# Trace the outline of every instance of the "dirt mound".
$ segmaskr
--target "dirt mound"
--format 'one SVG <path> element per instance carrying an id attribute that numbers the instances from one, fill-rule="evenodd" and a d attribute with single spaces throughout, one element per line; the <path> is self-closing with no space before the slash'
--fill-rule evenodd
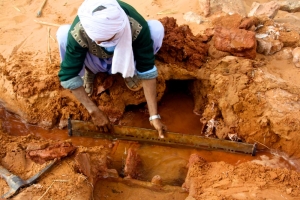
<path id="1" fill-rule="evenodd" d="M 193 199 L 197 200 L 204 199 L 250 199 L 254 198 L 258 199 L 266 197 L 273 199 L 295 199 L 299 197 L 299 193 L 300 175 L 293 171 L 289 171 L 285 169 L 275 169 L 270 167 L 266 167 L 250 162 L 244 163 L 237 166 L 229 165 L 223 162 L 217 163 L 207 163 L 196 155 L 191 155 L 188 174 L 183 187 L 189 191 L 189 197 L 186 199 Z"/>
<path id="2" fill-rule="evenodd" d="M 157 55 L 158 59 L 166 63 L 177 64 L 190 71 L 194 71 L 200 68 L 206 62 L 206 58 L 208 50 L 208 46 L 206 43 L 209 38 L 204 35 L 198 35 L 194 36 L 191 30 L 188 25 L 184 25 L 178 26 L 176 19 L 169 17 L 164 18 L 160 19 L 165 29 L 165 36 L 163 41 L 163 45 Z"/>

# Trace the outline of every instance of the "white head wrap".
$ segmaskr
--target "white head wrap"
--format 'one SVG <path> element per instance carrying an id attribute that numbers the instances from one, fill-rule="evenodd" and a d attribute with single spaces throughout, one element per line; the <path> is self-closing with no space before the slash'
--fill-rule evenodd
<path id="1" fill-rule="evenodd" d="M 132 47 L 132 39 L 131 30 L 129 22 L 128 17 L 124 11 L 120 6 L 116 0 L 85 0 L 79 8 L 78 13 L 79 18 L 84 29 L 89 37 L 96 42 L 101 40 L 100 46 L 107 47 L 116 46 L 114 53 L 112 64 L 112 73 L 122 73 L 123 77 L 132 77 L 135 72 L 134 61 Z M 114 38 L 110 41 L 106 41 L 112 38 Z"/>

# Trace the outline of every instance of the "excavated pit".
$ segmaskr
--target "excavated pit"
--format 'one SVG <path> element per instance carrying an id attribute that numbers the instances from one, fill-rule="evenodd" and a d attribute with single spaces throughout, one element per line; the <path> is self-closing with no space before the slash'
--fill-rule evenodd
<path id="1" fill-rule="evenodd" d="M 178 25 L 175 18 L 158 15 L 166 30 L 163 46 L 157 55 L 156 64 L 159 74 L 157 81 L 157 96 L 159 111 L 168 130 L 185 134 L 193 134 L 258 144 L 258 155 L 254 157 L 247 155 L 205 150 L 103 140 L 88 138 L 70 138 L 65 128 L 69 117 L 76 120 L 91 121 L 90 116 L 83 106 L 75 99 L 71 92 L 62 88 L 57 77 L 59 66 L 59 54 L 54 36 L 56 28 L 32 23 L 24 14 L 32 11 L 38 7 L 34 3 L 17 1 L 20 9 L 2 1 L 3 15 L 13 15 L 12 20 L 6 20 L 0 31 L 4 38 L 9 37 L 15 39 L 1 41 L 0 72 L 0 99 L 1 103 L 0 114 L 1 123 L 0 132 L 0 164 L 23 179 L 31 177 L 38 172 L 55 157 L 59 160 L 50 172 L 41 177 L 36 184 L 21 189 L 14 199 L 131 199 L 184 199 L 188 200 L 201 199 L 261 199 L 265 198 L 280 199 L 297 199 L 300 195 L 299 159 L 300 123 L 298 118 L 300 109 L 299 52 L 299 14 L 282 12 L 273 19 L 266 17 L 244 17 L 243 12 L 230 13 L 237 7 L 242 7 L 240 1 L 233 5 L 229 2 L 223 0 L 224 6 L 214 1 L 196 1 L 205 7 L 205 20 L 200 23 L 190 23 L 191 26 L 200 28 L 196 32 L 182 22 Z M 148 121 L 148 113 L 143 91 L 133 92 L 125 86 L 123 78 L 119 75 L 108 76 L 104 74 L 98 74 L 94 86 L 95 90 L 91 98 L 109 117 L 112 123 L 147 128 L 152 128 Z M 58 8 L 50 7 L 45 12 L 48 17 L 54 15 L 54 21 L 59 24 L 70 23 L 70 16 L 75 16 L 77 5 L 68 2 Z M 10 187 L 0 178 L 0 195 L 4 194 Z M 164 1 L 152 1 L 150 8 L 154 7 L 160 10 L 164 5 Z M 229 5 L 230 14 L 221 13 L 218 9 Z M 182 12 L 173 15 L 182 19 Z M 191 1 L 189 5 L 191 10 L 195 2 Z M 48 33 L 48 42 L 44 39 Z M 68 12 L 59 9 L 67 8 Z M 27 38 L 19 37 L 26 34 Z M 168 1 L 168 5 L 175 3 Z"/>
<path id="2" fill-rule="evenodd" d="M 159 146 L 151 144 L 121 141 L 111 141 L 89 138 L 83 138 L 69 137 L 66 130 L 54 129 L 48 130 L 22 122 L 17 116 L 1 108 L 1 126 L 0 143 L 3 148 L 0 153 L 1 158 L 1 164 L 12 172 L 24 179 L 30 177 L 39 171 L 47 164 L 47 160 L 54 157 L 59 158 L 58 164 L 53 167 L 50 174 L 46 174 L 38 183 L 32 187 L 23 189 L 17 197 L 21 198 L 39 196 L 43 195 L 44 190 L 40 189 L 41 185 L 46 185 L 50 183 L 56 186 L 47 192 L 47 196 L 56 198 L 72 196 L 80 191 L 80 199 L 89 199 L 92 193 L 95 199 L 110 199 L 129 198 L 133 193 L 138 192 L 153 198 L 168 199 L 176 198 L 181 199 L 187 198 L 188 194 L 181 186 L 190 187 L 190 181 L 185 180 L 188 176 L 188 164 L 190 155 L 195 154 L 200 157 L 208 165 L 223 162 L 222 166 L 230 170 L 230 166 L 238 166 L 249 161 L 268 167 L 268 170 L 281 169 L 298 170 L 290 160 L 284 160 L 285 156 L 259 151 L 256 157 L 245 154 L 235 154 L 222 151 L 166 146 Z M 191 81 L 167 81 L 167 93 L 162 99 L 161 103 L 162 113 L 179 114 L 186 120 L 182 121 L 182 118 L 171 121 L 169 128 L 175 130 L 181 129 L 186 131 L 186 134 L 196 134 L 201 126 L 200 120 L 193 120 L 192 116 L 197 116 L 192 112 L 193 100 L 188 89 Z M 145 106 L 141 104 L 127 109 L 121 122 L 130 125 L 138 124 L 146 118 Z M 66 193 L 56 194 L 57 187 L 69 189 L 71 196 Z M 8 188 L 4 181 L 0 179 L 0 185 L 3 186 L 0 192 L 5 193 Z M 186 105 L 180 106 L 183 101 Z M 238 170 L 245 170 L 248 166 L 244 168 Z M 11 136 L 2 132 L 10 133 Z"/>

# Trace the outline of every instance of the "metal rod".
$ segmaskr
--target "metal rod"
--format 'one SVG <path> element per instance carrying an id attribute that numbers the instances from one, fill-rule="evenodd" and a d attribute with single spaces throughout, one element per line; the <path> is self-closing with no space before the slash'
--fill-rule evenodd
<path id="1" fill-rule="evenodd" d="M 164 133 L 165 138 L 159 138 L 156 130 L 142 128 L 123 126 L 115 125 L 113 126 L 114 132 L 107 134 L 99 132 L 94 124 L 90 122 L 84 122 L 76 120 L 69 120 L 68 129 L 69 135 L 76 136 L 100 138 L 112 140 L 118 139 L 119 140 L 125 140 L 134 141 L 145 142 L 177 146 L 184 146 L 196 148 L 207 149 L 216 149 L 223 150 L 231 152 L 251 154 L 252 156 L 256 156 L 256 144 L 251 144 L 245 143 L 206 137 L 195 135 L 183 134 L 179 133 L 169 132 Z M 72 134 L 69 133 L 72 132 Z"/>

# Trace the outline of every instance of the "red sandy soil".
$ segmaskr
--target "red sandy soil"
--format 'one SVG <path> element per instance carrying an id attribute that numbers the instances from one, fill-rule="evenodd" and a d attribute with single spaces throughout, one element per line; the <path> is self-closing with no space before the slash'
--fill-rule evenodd
<path id="1" fill-rule="evenodd" d="M 300 101 L 300 68 L 297 68 L 291 51 L 299 47 L 300 19 L 300 12 L 291 12 L 282 8 L 272 20 L 264 16 L 247 18 L 241 13 L 249 13 L 253 0 L 225 1 L 220 5 L 218 1 L 178 0 L 149 0 L 141 1 L 125 0 L 131 4 L 147 19 L 159 19 L 164 25 L 166 32 L 163 46 L 157 56 L 158 77 L 157 96 L 159 102 L 167 89 L 167 80 L 191 80 L 191 85 L 188 89 L 194 98 L 194 107 L 191 111 L 198 115 L 200 120 L 205 126 L 202 133 L 222 139 L 227 139 L 233 134 L 245 142 L 252 143 L 257 142 L 259 149 L 271 149 L 276 152 L 283 152 L 286 158 L 294 161 L 295 169 L 299 169 L 300 123 L 299 119 Z M 93 147 L 75 146 L 69 141 L 60 141 L 48 140 L 31 135 L 18 137 L 12 136 L 1 128 L 0 133 L 0 164 L 23 179 L 28 179 L 48 164 L 51 159 L 58 158 L 57 163 L 34 184 L 21 190 L 13 199 L 165 199 L 290 199 L 300 199 L 300 176 L 297 171 L 281 168 L 271 164 L 276 161 L 262 158 L 258 161 L 233 165 L 222 162 L 207 162 L 196 155 L 192 155 L 186 171 L 181 173 L 187 178 L 178 185 L 173 185 L 160 180 L 160 173 L 152 180 L 142 180 L 143 168 L 143 156 L 137 153 L 141 146 L 133 144 L 124 159 L 124 166 L 120 169 L 114 168 L 112 155 L 118 144 L 107 141 Z M 34 0 L 23 1 L 19 0 L 11 1 L 0 1 L 1 14 L 0 23 L 0 85 L 0 102 L 8 110 L 18 115 L 24 122 L 50 129 L 56 127 L 64 128 L 68 117 L 79 120 L 90 120 L 89 114 L 70 92 L 61 88 L 57 75 L 60 63 L 55 33 L 59 25 L 71 23 L 82 1 L 71 0 L 59 1 L 47 1 L 42 11 L 41 17 L 36 17 L 37 12 L 43 2 Z M 96 104 L 107 113 L 112 123 L 119 123 L 128 105 L 136 105 L 146 102 L 142 90 L 134 92 L 127 89 L 120 75 L 107 76 L 99 73 L 95 82 L 95 91 L 91 97 Z M 189 21 L 184 14 L 191 11 L 202 17 L 201 23 Z M 4 194 L 10 187 L 0 178 L 0 195 Z M 266 41 L 254 36 L 267 33 L 272 36 Z M 272 48 L 261 48 L 262 43 L 272 44 Z M 215 122 L 214 126 L 209 129 L 210 122 Z M 110 92 L 98 92 L 104 89 Z"/>

